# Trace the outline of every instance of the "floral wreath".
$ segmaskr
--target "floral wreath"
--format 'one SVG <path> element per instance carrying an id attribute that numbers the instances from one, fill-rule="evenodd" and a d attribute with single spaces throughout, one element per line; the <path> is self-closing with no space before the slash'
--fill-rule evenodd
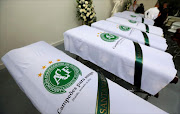
<path id="1" fill-rule="evenodd" d="M 94 22 L 96 22 L 96 18 L 95 13 L 96 15 L 94 8 L 92 4 L 93 3 L 92 0 L 76 0 L 77 2 L 77 15 L 76 15 L 78 18 L 78 20 L 82 20 L 82 24 L 90 25 Z"/>

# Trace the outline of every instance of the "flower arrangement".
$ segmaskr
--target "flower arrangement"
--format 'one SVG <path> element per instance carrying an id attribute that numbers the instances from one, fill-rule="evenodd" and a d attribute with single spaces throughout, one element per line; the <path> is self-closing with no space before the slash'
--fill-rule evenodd
<path id="1" fill-rule="evenodd" d="M 77 7 L 77 15 L 76 15 L 78 18 L 78 20 L 82 20 L 82 23 L 88 25 L 90 25 L 94 22 L 96 22 L 96 18 L 95 13 L 96 15 L 94 8 L 92 4 L 92 0 L 76 0 L 78 4 Z"/>
<path id="2" fill-rule="evenodd" d="M 127 0 L 127 2 L 124 8 L 124 10 L 129 10 L 129 6 L 130 7 L 132 3 L 131 0 Z"/>

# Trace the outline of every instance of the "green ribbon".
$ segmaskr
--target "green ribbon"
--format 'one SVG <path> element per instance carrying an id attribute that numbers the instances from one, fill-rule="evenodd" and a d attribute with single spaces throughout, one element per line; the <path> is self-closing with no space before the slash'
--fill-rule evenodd
<path id="1" fill-rule="evenodd" d="M 144 32 L 142 32 L 142 33 L 144 37 L 145 44 L 146 46 L 150 46 L 149 41 L 149 39 L 146 33 Z"/>
<path id="2" fill-rule="evenodd" d="M 149 34 L 149 27 L 146 23 L 145 25 L 147 34 L 148 32 Z"/>
<path id="3" fill-rule="evenodd" d="M 144 23 L 144 18 L 142 18 L 142 23 Z"/>
<path id="4" fill-rule="evenodd" d="M 135 54 L 136 58 L 135 62 L 135 66 L 134 81 L 134 85 L 140 88 L 141 88 L 141 80 L 142 76 L 143 62 L 143 57 L 142 50 L 139 44 L 134 42 L 135 50 Z"/>
<path id="5" fill-rule="evenodd" d="M 108 84 L 106 78 L 102 75 L 99 74 L 98 77 L 98 90 L 97 95 L 96 110 L 96 114 L 110 114 L 110 104 L 109 93 L 109 89 Z"/>

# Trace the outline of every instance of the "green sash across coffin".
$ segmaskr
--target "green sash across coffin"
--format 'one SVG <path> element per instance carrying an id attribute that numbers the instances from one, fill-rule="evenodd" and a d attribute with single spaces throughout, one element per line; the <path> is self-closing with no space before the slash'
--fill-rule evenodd
<path id="1" fill-rule="evenodd" d="M 105 77 L 104 76 L 99 74 L 98 77 L 98 90 L 97 95 L 96 110 L 96 114 L 110 114 L 110 103 L 109 94 L 109 90 L 108 83 Z"/>
<path id="2" fill-rule="evenodd" d="M 140 88 L 141 88 L 141 80 L 142 76 L 143 64 L 143 55 L 142 50 L 139 44 L 134 42 L 135 50 L 135 58 L 136 56 L 135 65 L 135 69 L 134 73 L 135 71 L 134 76 L 134 85 Z"/>
<path id="3" fill-rule="evenodd" d="M 142 23 L 144 23 L 144 18 L 142 18 Z"/>
<path id="4" fill-rule="evenodd" d="M 144 37 L 145 44 L 146 46 L 150 46 L 149 41 L 148 35 L 144 32 L 142 32 L 142 33 Z"/>
<path id="5" fill-rule="evenodd" d="M 149 27 L 146 23 L 145 25 L 147 34 L 148 32 L 149 34 Z"/>

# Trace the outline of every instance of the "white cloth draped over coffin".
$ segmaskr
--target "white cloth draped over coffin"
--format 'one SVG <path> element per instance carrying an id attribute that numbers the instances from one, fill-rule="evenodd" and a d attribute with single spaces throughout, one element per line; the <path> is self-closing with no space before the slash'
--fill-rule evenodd
<path id="1" fill-rule="evenodd" d="M 113 42 L 107 42 L 101 39 L 100 34 L 105 33 L 103 32 L 105 31 L 90 27 L 84 25 L 84 26 L 79 27 L 69 30 L 64 33 L 64 40 L 65 50 L 70 51 L 70 52 L 82 57 L 83 59 L 88 60 L 108 71 L 123 79 L 128 82 L 132 84 L 134 84 L 135 60 L 135 49 L 132 41 L 130 40 L 119 37 L 120 38 Z M 140 44 L 143 54 L 143 67 L 141 83 L 141 89 L 153 95 L 157 94 L 158 92 L 173 80 L 177 72 L 174 66 L 173 60 L 171 55 L 162 51 L 142 45 Z"/>
<path id="2" fill-rule="evenodd" d="M 139 16 L 133 14 L 123 13 L 119 12 L 117 13 L 116 13 L 112 16 L 123 18 L 130 20 L 136 21 L 142 23 L 144 23 L 150 25 L 154 25 L 154 20 L 149 19 L 145 18 L 143 18 Z"/>
<path id="3" fill-rule="evenodd" d="M 159 27 L 157 27 L 149 25 L 142 23 L 136 22 L 138 23 L 132 23 L 128 20 L 123 18 L 117 17 L 112 17 L 105 20 L 109 21 L 123 25 L 133 28 L 141 30 L 141 31 L 157 35 L 162 36 L 163 36 L 163 30 Z"/>
<path id="4" fill-rule="evenodd" d="M 133 11 L 122 11 L 124 12 L 120 12 L 124 14 L 134 15 L 139 17 L 143 17 L 144 19 L 144 14 L 132 12 Z"/>
<path id="5" fill-rule="evenodd" d="M 102 20 L 97 22 L 96 22 L 91 25 L 91 27 L 92 27 L 103 30 L 107 32 L 109 32 L 119 36 L 122 36 L 123 37 L 139 43 L 147 45 L 149 44 L 149 46 L 160 50 L 164 51 L 166 50 L 168 45 L 166 43 L 166 39 L 162 37 L 156 35 L 143 32 L 137 29 L 129 28 L 129 30 L 124 30 L 119 28 L 124 26 L 117 24 L 116 24 L 109 21 Z M 148 41 L 146 42 L 145 36 L 142 34 L 146 34 L 148 38 L 147 39 Z"/>
<path id="6" fill-rule="evenodd" d="M 2 60 L 5 65 L 17 83 L 24 92 L 39 111 L 44 114 L 53 114 L 57 113 L 68 114 L 72 113 L 75 114 L 95 114 L 97 94 L 98 82 L 98 77 L 97 73 L 79 62 L 73 59 L 64 53 L 46 43 L 42 41 L 27 46 L 22 48 L 16 49 L 9 52 L 4 56 L 3 55 Z M 109 87 L 110 109 L 110 113 L 147 113 L 145 112 L 152 113 L 167 113 L 126 90 L 120 86 L 107 79 Z M 59 94 L 59 93 L 54 94 L 50 92 L 43 86 L 46 81 L 43 81 L 46 75 L 44 76 L 45 72 L 49 69 L 55 69 L 57 68 L 52 65 L 58 65 L 57 69 L 61 69 L 60 68 L 59 63 L 65 62 L 71 64 L 68 67 L 72 68 L 72 65 L 75 65 L 81 72 L 81 73 L 75 82 L 64 90 L 67 92 Z M 46 74 L 52 74 L 51 70 L 49 70 Z M 78 70 L 73 70 L 74 74 L 76 74 Z M 51 83 L 53 83 L 52 78 L 50 75 Z M 39 73 L 42 73 L 42 76 L 39 76 Z M 42 66 L 45 66 L 43 70 Z M 72 74 L 69 75 L 73 76 Z"/>

